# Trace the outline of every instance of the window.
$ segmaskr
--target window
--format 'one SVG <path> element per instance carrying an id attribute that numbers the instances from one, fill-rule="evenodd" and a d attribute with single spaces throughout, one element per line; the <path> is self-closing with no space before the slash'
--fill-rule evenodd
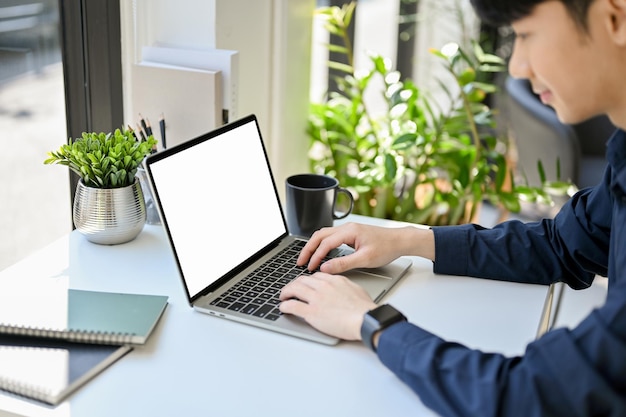
<path id="1" fill-rule="evenodd" d="M 0 159 L 0 270 L 5 268 L 71 230 L 71 200 L 76 181 L 67 169 L 42 165 L 47 151 L 56 149 L 70 137 L 79 137 L 83 131 L 107 131 L 122 124 L 122 101 L 120 25 L 119 2 L 103 0 L 76 1 L 72 0 L 43 0 L 38 2 L 19 0 L 5 0 L 0 7 L 0 128 L 0 140 L 4 141 Z"/>
<path id="2" fill-rule="evenodd" d="M 0 138 L 2 145 L 0 156 L 0 241 L 0 270 L 6 267 L 71 230 L 68 171 L 62 167 L 54 168 L 42 165 L 47 151 L 55 149 L 67 139 L 66 126 L 63 71 L 60 46 L 58 4 L 52 1 L 25 4 L 15 1 L 5 1 L 0 8 L 0 106 Z"/>

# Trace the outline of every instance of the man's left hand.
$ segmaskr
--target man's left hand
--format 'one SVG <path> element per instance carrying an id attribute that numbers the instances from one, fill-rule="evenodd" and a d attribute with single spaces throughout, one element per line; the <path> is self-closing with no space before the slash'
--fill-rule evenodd
<path id="1" fill-rule="evenodd" d="M 377 307 L 364 289 L 344 276 L 318 272 L 312 275 L 304 275 L 297 278 L 282 289 L 280 296 L 281 303 L 279 307 L 281 312 L 298 316 L 302 318 L 317 330 L 335 337 L 347 340 L 361 340 L 360 331 L 364 316 L 369 310 Z"/>

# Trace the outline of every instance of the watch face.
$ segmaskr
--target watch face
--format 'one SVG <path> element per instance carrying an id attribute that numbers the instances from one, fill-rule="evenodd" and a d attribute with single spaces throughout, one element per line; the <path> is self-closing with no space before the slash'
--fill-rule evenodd
<path id="1" fill-rule="evenodd" d="M 386 304 L 378 307 L 372 310 L 365 315 L 361 329 L 361 337 L 364 344 L 374 351 L 377 351 L 373 343 L 373 337 L 375 333 L 384 329 L 400 321 L 406 321 L 406 317 L 394 308 Z"/>
<path id="2" fill-rule="evenodd" d="M 385 304 L 369 312 L 369 314 L 373 317 L 383 326 L 389 322 L 393 323 L 401 320 L 405 320 L 405 317 L 396 309 L 389 305 Z"/>

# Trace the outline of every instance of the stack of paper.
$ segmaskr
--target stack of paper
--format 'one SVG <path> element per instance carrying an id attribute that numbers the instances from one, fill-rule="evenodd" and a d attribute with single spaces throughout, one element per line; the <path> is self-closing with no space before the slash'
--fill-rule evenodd
<path id="1" fill-rule="evenodd" d="M 65 281 L 43 280 L 34 282 L 30 280 L 3 280 L 0 284 L 0 389 L 48 403 L 56 404 L 132 349 L 131 344 L 145 344 L 166 308 L 168 297 L 158 295 L 113 293 L 68 289 Z"/>

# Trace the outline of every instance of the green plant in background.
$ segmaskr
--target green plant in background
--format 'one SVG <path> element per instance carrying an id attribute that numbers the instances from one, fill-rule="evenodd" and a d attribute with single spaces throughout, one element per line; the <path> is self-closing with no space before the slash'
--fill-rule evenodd
<path id="1" fill-rule="evenodd" d="M 445 108 L 409 80 L 401 81 L 401 74 L 391 69 L 389 61 L 378 55 L 371 55 L 372 68 L 361 74 L 355 73 L 347 29 L 350 23 L 356 2 L 340 7 L 325 7 L 317 11 L 325 17 L 325 28 L 342 40 L 343 45 L 328 45 L 329 50 L 345 54 L 348 64 L 329 61 L 329 66 L 345 74 L 336 79 L 340 93 L 331 93 L 324 103 L 311 103 L 307 132 L 312 140 L 310 154 L 311 170 L 336 177 L 343 186 L 353 191 L 356 197 L 354 213 L 433 225 L 466 223 L 473 220 L 481 203 L 486 200 L 506 211 L 519 212 L 521 201 L 551 203 L 549 191 L 565 192 L 570 183 L 545 183 L 541 188 L 515 184 L 508 156 L 509 145 L 506 139 L 497 136 L 493 112 L 484 102 L 487 94 L 497 91 L 494 84 L 479 81 L 485 73 L 505 70 L 504 62 L 497 56 L 484 53 L 477 43 L 467 51 L 453 43 L 431 52 L 438 57 L 453 80 L 452 86 L 439 80 L 440 92 L 448 98 Z M 376 115 L 369 111 L 364 97 L 366 90 L 382 80 L 382 92 L 386 104 L 386 111 Z"/>
<path id="2" fill-rule="evenodd" d="M 79 175 L 86 186 L 96 188 L 119 188 L 134 184 L 137 169 L 139 165 L 157 143 L 153 136 L 149 136 L 145 141 L 141 141 L 136 138 L 133 131 L 116 129 L 113 133 L 83 133 L 82 137 L 61 146 L 58 151 L 49 152 L 44 164 L 58 164 L 67 166 L 74 172 Z"/>

